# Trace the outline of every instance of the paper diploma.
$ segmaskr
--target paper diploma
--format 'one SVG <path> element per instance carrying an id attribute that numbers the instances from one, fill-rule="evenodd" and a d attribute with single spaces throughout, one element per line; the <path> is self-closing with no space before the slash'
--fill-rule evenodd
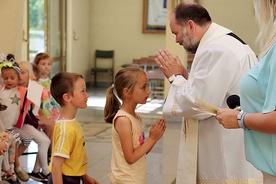
<path id="1" fill-rule="evenodd" d="M 196 108 L 192 107 L 192 109 L 197 111 L 207 113 L 212 115 L 216 115 L 217 113 L 218 108 L 217 108 L 210 104 L 200 99 L 196 98 L 195 100 L 195 104 L 199 105 L 200 106 L 204 108 Z"/>
<path id="2" fill-rule="evenodd" d="M 31 80 L 29 80 L 28 86 L 28 90 L 29 89 L 27 94 L 27 98 L 33 102 L 33 103 L 39 107 L 41 102 L 41 97 L 43 89 L 42 84 L 41 86 L 38 82 Z"/>

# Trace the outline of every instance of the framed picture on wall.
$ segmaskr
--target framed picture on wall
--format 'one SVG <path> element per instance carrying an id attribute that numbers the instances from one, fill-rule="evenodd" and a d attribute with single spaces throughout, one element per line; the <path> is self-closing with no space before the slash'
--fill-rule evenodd
<path id="1" fill-rule="evenodd" d="M 167 6 L 167 0 L 143 0 L 143 33 L 163 34 L 165 34 L 167 20 L 166 16 Z M 199 0 L 190 0 L 190 2 L 200 3 L 199 2 Z M 174 2 L 176 5 L 182 1 L 180 0 L 175 0 L 175 2 Z"/>
<path id="2" fill-rule="evenodd" d="M 163 34 L 164 34 L 166 29 L 166 25 L 167 19 L 166 18 L 167 0 L 143 0 L 143 33 Z"/>

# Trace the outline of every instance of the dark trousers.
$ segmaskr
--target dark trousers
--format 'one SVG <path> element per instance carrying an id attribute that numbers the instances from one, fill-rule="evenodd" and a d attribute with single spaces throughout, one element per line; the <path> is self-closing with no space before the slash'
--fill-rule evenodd
<path id="1" fill-rule="evenodd" d="M 70 176 L 62 175 L 63 180 L 63 184 L 80 184 L 80 182 L 82 179 L 82 177 L 80 176 Z M 48 184 L 53 184 L 52 175 L 51 173 L 48 178 Z"/>

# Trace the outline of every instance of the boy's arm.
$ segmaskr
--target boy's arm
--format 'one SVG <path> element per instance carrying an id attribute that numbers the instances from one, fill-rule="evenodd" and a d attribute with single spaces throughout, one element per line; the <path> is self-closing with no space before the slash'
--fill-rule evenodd
<path id="1" fill-rule="evenodd" d="M 65 160 L 65 158 L 57 156 L 53 156 L 52 166 L 52 170 L 51 170 L 53 182 L 55 184 L 63 184 L 62 176 L 62 172 L 61 168 L 63 163 Z"/>
<path id="2" fill-rule="evenodd" d="M 87 174 L 83 175 L 84 184 L 99 184 L 99 182 L 93 178 L 91 177 Z"/>

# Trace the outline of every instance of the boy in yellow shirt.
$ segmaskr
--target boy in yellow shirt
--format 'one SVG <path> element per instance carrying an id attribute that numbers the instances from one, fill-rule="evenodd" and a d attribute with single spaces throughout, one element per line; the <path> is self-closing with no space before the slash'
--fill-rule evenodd
<path id="1" fill-rule="evenodd" d="M 85 82 L 82 76 L 78 74 L 74 73 L 65 72 L 61 72 L 53 76 L 50 90 L 53 97 L 60 105 L 62 109 L 60 116 L 56 122 L 54 129 L 53 137 L 52 150 L 52 156 L 49 168 L 51 172 L 48 183 L 61 184 L 80 184 L 81 179 L 86 184 L 99 184 L 96 180 L 86 174 L 87 164 L 87 158 L 86 151 L 85 142 L 81 126 L 80 125 L 76 118 L 76 113 L 79 108 L 86 108 L 87 106 L 88 95 L 86 91 L 86 87 Z"/>

